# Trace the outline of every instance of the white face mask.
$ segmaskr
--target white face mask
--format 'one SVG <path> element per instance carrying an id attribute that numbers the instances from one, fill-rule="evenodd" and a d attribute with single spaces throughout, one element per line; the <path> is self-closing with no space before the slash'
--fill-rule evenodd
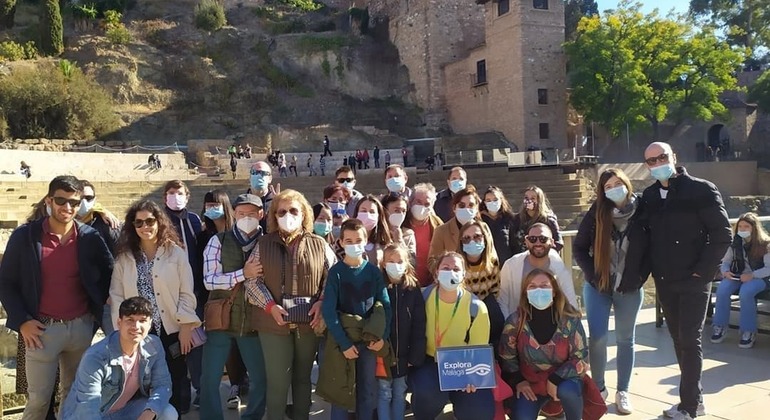
<path id="1" fill-rule="evenodd" d="M 430 212 L 430 208 L 425 206 L 419 205 L 414 205 L 410 210 L 414 218 L 418 220 L 418 221 L 422 221 L 424 220 L 429 216 Z"/>
<path id="2" fill-rule="evenodd" d="M 95 204 L 95 200 L 90 201 L 83 199 L 82 198 L 81 203 L 81 204 L 78 210 L 77 215 L 79 217 L 83 217 L 87 215 L 91 210 Z"/>
<path id="3" fill-rule="evenodd" d="M 391 213 L 388 218 L 389 223 L 391 227 L 401 227 L 401 226 L 405 220 L 407 214 L 403 213 Z"/>
<path id="4" fill-rule="evenodd" d="M 394 263 L 390 262 L 386 264 L 386 271 L 389 277 L 393 279 L 401 279 L 405 273 L 406 269 L 406 265 L 402 263 Z"/>
<path id="5" fill-rule="evenodd" d="M 501 201 L 499 200 L 495 200 L 493 201 L 489 201 L 485 203 L 487 210 L 492 214 L 496 214 L 501 208 Z"/>
<path id="6" fill-rule="evenodd" d="M 283 217 L 278 218 L 278 222 L 279 228 L 285 232 L 290 233 L 294 232 L 300 228 L 302 224 L 303 220 L 303 216 L 301 213 L 295 216 L 290 213 L 286 213 Z"/>
<path id="7" fill-rule="evenodd" d="M 236 225 L 238 229 L 247 234 L 251 234 L 258 228 L 259 224 L 259 220 L 255 218 L 251 217 L 245 217 L 237 220 Z"/>
<path id="8" fill-rule="evenodd" d="M 166 204 L 170 209 L 175 211 L 179 211 L 185 208 L 187 203 L 187 196 L 183 194 L 168 194 L 166 197 Z"/>

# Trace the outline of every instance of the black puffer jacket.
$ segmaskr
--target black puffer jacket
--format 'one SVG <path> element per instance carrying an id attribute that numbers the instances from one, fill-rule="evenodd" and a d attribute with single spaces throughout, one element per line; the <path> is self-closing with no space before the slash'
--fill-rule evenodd
<path id="1" fill-rule="evenodd" d="M 652 272 L 657 282 L 675 282 L 689 279 L 696 273 L 706 282 L 713 280 L 719 264 L 731 242 L 731 231 L 727 213 L 720 193 L 714 184 L 709 181 L 689 176 L 683 167 L 678 167 L 677 171 L 678 175 L 670 180 L 666 199 L 662 200 L 660 192 L 661 185 L 658 181 L 644 190 L 642 199 L 645 210 L 644 214 L 650 230 Z"/>
<path id="2" fill-rule="evenodd" d="M 644 207 L 641 198 L 641 194 L 636 194 L 637 206 L 634 214 L 630 217 L 626 228 L 628 245 L 622 277 L 618 288 L 618 292 L 632 292 L 640 289 L 649 276 L 651 270 L 649 248 L 649 232 L 643 222 Z M 583 272 L 586 281 L 598 290 L 597 282 L 598 280 L 594 264 L 594 244 L 596 228 L 596 203 L 594 203 L 582 219 L 576 236 L 573 243 L 573 257 Z"/>
<path id="3" fill-rule="evenodd" d="M 419 287 L 407 288 L 401 284 L 387 288 L 392 310 L 391 344 L 396 353 L 396 366 L 392 367 L 392 374 L 394 378 L 401 377 L 407 374 L 408 365 L 419 366 L 423 363 L 426 353 L 426 316 L 424 299 Z M 387 274 L 383 271 L 383 275 L 387 279 Z"/>

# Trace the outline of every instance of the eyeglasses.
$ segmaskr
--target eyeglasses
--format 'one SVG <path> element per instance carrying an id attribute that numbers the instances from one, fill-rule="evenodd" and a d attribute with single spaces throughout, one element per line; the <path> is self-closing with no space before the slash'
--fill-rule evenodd
<path id="1" fill-rule="evenodd" d="M 285 209 L 280 209 L 276 211 L 276 215 L 280 218 L 280 217 L 284 217 L 288 212 L 294 216 L 298 216 L 300 214 L 300 210 L 296 208 L 291 208 L 287 210 Z"/>
<path id="2" fill-rule="evenodd" d="M 253 169 L 249 171 L 251 175 L 259 175 L 265 177 L 272 175 L 270 174 L 272 173 L 268 171 L 258 170 Z"/>
<path id="3" fill-rule="evenodd" d="M 668 162 L 669 158 L 669 154 L 667 153 L 663 153 L 655 157 L 652 157 L 645 159 L 645 163 L 650 166 L 654 165 L 658 162 Z"/>
<path id="4" fill-rule="evenodd" d="M 83 199 L 87 201 L 90 202 L 94 201 L 95 197 L 94 195 L 88 195 L 86 196 L 82 196 L 82 200 Z"/>
<path id="5" fill-rule="evenodd" d="M 545 244 L 549 242 L 551 238 L 546 236 L 541 235 L 539 236 L 527 236 L 526 239 L 529 242 L 534 244 L 538 242 L 538 240 L 541 244 Z"/>
<path id="6" fill-rule="evenodd" d="M 463 244 L 468 244 L 472 241 L 477 242 L 481 242 L 484 240 L 484 236 L 481 234 L 476 234 L 471 237 L 472 236 L 464 236 L 461 240 Z"/>
<path id="7" fill-rule="evenodd" d="M 337 178 L 336 181 L 340 183 L 350 182 L 354 182 L 355 180 L 356 179 L 351 177 L 349 178 Z"/>
<path id="8" fill-rule="evenodd" d="M 81 203 L 81 199 L 66 199 L 68 198 L 54 196 L 52 198 L 54 202 L 57 206 L 64 206 L 65 204 L 69 204 L 71 208 L 79 207 Z"/>
<path id="9" fill-rule="evenodd" d="M 155 226 L 157 222 L 157 218 L 150 217 L 146 219 L 135 219 L 133 222 L 133 226 L 136 228 L 140 228 L 144 226 L 151 227 Z"/>

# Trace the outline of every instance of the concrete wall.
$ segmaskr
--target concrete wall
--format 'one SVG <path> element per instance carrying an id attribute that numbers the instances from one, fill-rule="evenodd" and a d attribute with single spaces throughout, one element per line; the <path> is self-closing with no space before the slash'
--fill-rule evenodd
<path id="1" fill-rule="evenodd" d="M 723 196 L 741 196 L 767 194 L 760 191 L 757 166 L 756 161 L 735 161 L 731 162 L 689 162 L 683 163 L 690 175 L 709 180 L 717 186 Z M 646 165 L 642 163 L 604 163 L 596 166 L 593 170 L 587 170 L 584 175 L 595 181 L 600 173 L 609 168 L 621 168 L 629 177 L 637 188 L 652 184 L 654 180 L 650 176 Z M 762 183 L 765 187 L 770 187 L 770 180 L 764 179 Z M 763 178 L 769 177 L 767 171 L 761 172 Z"/>
<path id="2" fill-rule="evenodd" d="M 567 111 L 565 60 L 561 45 L 564 39 L 563 6 L 561 2 L 552 2 L 550 10 L 535 10 L 530 2 L 512 2 L 509 13 L 498 16 L 496 2 L 489 2 L 486 7 L 486 36 L 484 45 L 470 51 L 467 58 L 447 65 L 444 69 L 446 80 L 446 98 L 450 124 L 455 131 L 462 134 L 494 130 L 501 132 L 522 150 L 530 146 L 545 148 L 550 147 L 565 148 L 567 141 L 566 129 Z M 482 85 L 474 85 L 477 63 L 482 60 L 486 61 L 487 83 Z M 547 89 L 548 104 L 538 104 L 538 89 Z M 540 123 L 549 124 L 549 139 L 540 139 Z"/>
<path id="3" fill-rule="evenodd" d="M 151 171 L 147 163 L 150 152 L 134 154 L 110 153 L 54 152 L 23 150 L 0 150 L 0 181 L 18 181 L 23 178 L 19 174 L 20 162 L 24 161 L 31 166 L 32 177 L 30 181 L 47 181 L 59 175 L 72 175 L 95 182 L 100 181 L 138 181 L 151 179 L 156 180 L 168 180 L 177 178 L 186 179 L 196 179 L 198 175 L 190 172 L 187 168 L 184 155 L 180 153 L 159 153 L 163 169 L 159 171 Z"/>

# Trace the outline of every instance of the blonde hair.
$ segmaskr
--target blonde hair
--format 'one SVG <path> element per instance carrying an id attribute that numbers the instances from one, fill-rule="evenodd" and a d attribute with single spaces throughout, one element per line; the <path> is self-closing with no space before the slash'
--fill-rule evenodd
<path id="1" fill-rule="evenodd" d="M 458 253 L 462 254 L 465 260 L 467 261 L 467 257 L 463 249 L 462 237 L 466 231 L 473 227 L 477 227 L 481 230 L 484 240 L 485 248 L 481 255 L 481 263 L 483 267 L 493 266 L 499 264 L 497 257 L 491 232 L 488 226 L 485 222 L 478 220 L 472 220 L 461 227 L 459 234 L 460 240 L 459 242 Z"/>
<path id="2" fill-rule="evenodd" d="M 298 191 L 290 189 L 286 189 L 275 195 L 270 206 L 267 217 L 267 232 L 270 233 L 279 231 L 279 227 L 276 214 L 278 208 L 281 203 L 286 202 L 296 201 L 300 208 L 303 218 L 301 229 L 307 232 L 313 232 L 313 224 L 315 219 L 312 208 L 306 198 Z"/>
<path id="3" fill-rule="evenodd" d="M 538 222 L 545 222 L 548 220 L 548 216 L 553 213 L 550 207 L 550 204 L 543 190 L 539 187 L 534 185 L 526 188 L 523 192 L 524 195 L 526 192 L 531 191 L 535 193 L 537 198 L 536 208 L 535 209 L 536 213 L 534 217 L 530 217 L 527 212 L 526 205 L 522 202 L 521 209 L 520 207 L 519 215 L 522 225 Z"/>
<path id="4" fill-rule="evenodd" d="M 543 275 L 548 277 L 553 293 L 553 302 L 551 307 L 553 311 L 554 319 L 558 323 L 568 316 L 581 318 L 581 313 L 569 303 L 564 293 L 561 289 L 553 273 L 547 270 L 536 268 L 529 272 L 522 282 L 521 289 L 519 307 L 526 319 L 532 319 L 532 308 L 528 300 L 527 293 L 528 287 L 534 278 Z"/>
<path id="5" fill-rule="evenodd" d="M 419 287 L 419 283 L 416 277 L 416 273 L 414 268 L 410 261 L 408 250 L 403 245 L 392 243 L 383 248 L 383 257 L 380 263 L 380 268 L 384 270 L 386 266 L 388 255 L 392 253 L 398 253 L 401 258 L 402 262 L 406 265 L 406 269 L 405 273 L 400 280 L 403 285 L 408 288 L 415 288 Z M 386 283 L 389 283 L 389 277 L 386 272 L 384 276 L 387 280 Z"/>

